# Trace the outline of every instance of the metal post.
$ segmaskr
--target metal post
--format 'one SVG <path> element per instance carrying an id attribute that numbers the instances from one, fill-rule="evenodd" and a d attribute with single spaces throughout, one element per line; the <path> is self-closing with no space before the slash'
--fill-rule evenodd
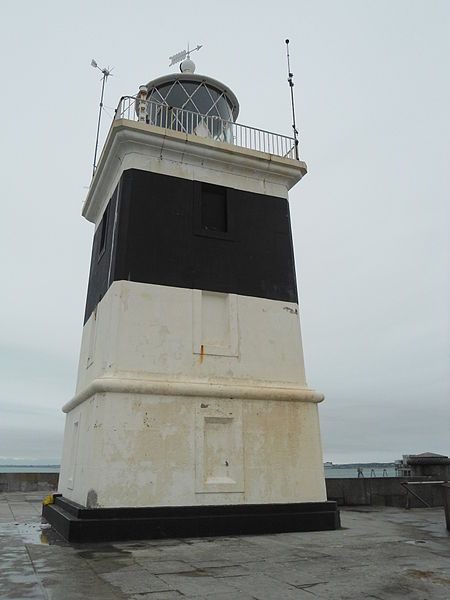
<path id="1" fill-rule="evenodd" d="M 103 75 L 102 80 L 101 95 L 99 107 L 99 111 L 97 129 L 95 147 L 93 165 L 93 177 L 96 169 L 96 163 L 98 147 L 101 119 L 102 114 L 104 93 L 106 81 L 111 72 L 111 68 L 105 68 L 101 69 L 97 64 L 95 60 L 91 60 L 91 66 L 100 70 Z"/>
<path id="2" fill-rule="evenodd" d="M 287 56 L 288 76 L 288 81 L 290 88 L 291 102 L 293 123 L 292 126 L 294 134 L 295 156 L 296 159 L 299 160 L 298 141 L 298 131 L 296 127 L 295 105 L 294 100 L 294 93 L 293 89 L 294 87 L 293 78 L 293 74 L 290 69 L 289 39 L 285 39 Z"/>

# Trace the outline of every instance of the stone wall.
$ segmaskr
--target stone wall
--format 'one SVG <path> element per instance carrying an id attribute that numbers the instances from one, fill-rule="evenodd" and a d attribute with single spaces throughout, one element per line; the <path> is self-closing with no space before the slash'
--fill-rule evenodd
<path id="1" fill-rule="evenodd" d="M 418 481 L 417 478 L 392 478 L 332 478 L 326 479 L 326 484 L 328 499 L 336 501 L 341 506 L 356 506 L 360 505 L 371 506 L 394 506 L 402 508 L 407 507 L 407 495 L 409 495 L 409 506 L 413 508 L 425 506 L 410 494 L 401 486 L 401 482 L 410 481 Z M 10 492 L 21 491 L 25 492 L 38 491 L 57 491 L 59 473 L 0 473 L 0 492 Z M 425 484 L 427 485 L 416 485 L 409 487 L 433 507 L 444 506 L 443 486 Z M 449 497 L 450 486 L 446 486 L 445 490 Z"/>
<path id="2" fill-rule="evenodd" d="M 18 473 L 0 473 L 0 492 L 13 492 L 20 491 L 24 492 L 39 491 L 54 491 L 57 489 L 59 473 L 40 473 L 34 472 L 26 473 L 20 472 Z"/>
<path id="3" fill-rule="evenodd" d="M 332 478 L 326 479 L 327 495 L 329 500 L 337 501 L 338 505 L 343 506 L 371 505 L 419 508 L 426 506 L 408 492 L 401 484 L 403 482 L 420 481 L 425 478 L 409 478 L 385 477 L 383 478 Z M 422 498 L 430 505 L 434 507 L 443 506 L 443 499 L 442 486 L 425 484 L 409 486 L 411 490 Z M 409 506 L 407 503 L 409 495 Z"/>

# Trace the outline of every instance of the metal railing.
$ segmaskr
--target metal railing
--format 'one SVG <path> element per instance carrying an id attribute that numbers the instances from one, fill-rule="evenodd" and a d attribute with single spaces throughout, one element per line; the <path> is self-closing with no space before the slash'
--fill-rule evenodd
<path id="1" fill-rule="evenodd" d="M 213 115 L 205 115 L 132 96 L 124 96 L 120 100 L 113 119 L 124 119 L 141 122 L 171 130 L 195 135 L 253 150 L 259 151 L 286 158 L 298 159 L 298 146 L 293 138 L 225 120 Z"/>
<path id="2" fill-rule="evenodd" d="M 409 486 L 428 485 L 435 485 L 442 486 L 449 483 L 445 481 L 426 481 L 409 481 L 401 482 L 400 485 L 407 491 L 406 498 L 406 503 L 405 508 L 410 510 L 411 506 L 410 498 L 409 493 L 418 500 L 429 509 L 433 506 L 418 494 L 412 490 Z M 444 487 L 443 490 L 444 493 Z"/>

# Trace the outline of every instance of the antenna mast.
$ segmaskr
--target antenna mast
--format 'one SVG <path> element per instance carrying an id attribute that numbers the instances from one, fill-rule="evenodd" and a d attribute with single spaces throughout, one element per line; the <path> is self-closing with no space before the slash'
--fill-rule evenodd
<path id="1" fill-rule="evenodd" d="M 105 86 L 107 79 L 111 74 L 112 69 L 108 67 L 109 68 L 100 68 L 94 58 L 91 61 L 91 66 L 100 70 L 103 75 L 102 78 L 101 96 L 100 99 L 98 120 L 96 138 L 94 155 L 93 164 L 93 171 L 92 176 L 94 176 L 96 168 L 96 163 L 98 147 L 101 119 L 103 106 L 103 102 Z"/>
<path id="2" fill-rule="evenodd" d="M 291 99 L 292 115 L 293 122 L 292 126 L 294 135 L 295 153 L 295 156 L 298 161 L 299 155 L 298 147 L 299 143 L 298 138 L 298 131 L 296 126 L 295 105 L 294 98 L 294 94 L 293 87 L 294 89 L 293 74 L 290 68 L 289 40 L 290 39 L 285 39 L 286 47 L 287 58 L 288 76 L 288 81 L 290 88 Z"/>

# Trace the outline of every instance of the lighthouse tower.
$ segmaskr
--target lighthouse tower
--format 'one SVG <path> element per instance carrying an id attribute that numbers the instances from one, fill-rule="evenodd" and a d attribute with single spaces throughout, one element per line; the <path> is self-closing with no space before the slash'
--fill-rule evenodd
<path id="1" fill-rule="evenodd" d="M 307 173 L 293 139 L 236 123 L 240 104 L 232 91 L 214 78 L 196 74 L 194 62 L 188 58 L 181 63 L 181 72 L 152 80 L 134 96 L 121 98 L 83 208 L 83 216 L 95 225 L 76 394 L 62 409 L 67 414 L 59 489 L 53 504 L 44 507 L 44 516 L 70 541 L 190 536 L 333 529 L 339 521 L 335 503 L 326 501 L 317 405 L 324 396 L 306 387 L 287 191 Z"/>

